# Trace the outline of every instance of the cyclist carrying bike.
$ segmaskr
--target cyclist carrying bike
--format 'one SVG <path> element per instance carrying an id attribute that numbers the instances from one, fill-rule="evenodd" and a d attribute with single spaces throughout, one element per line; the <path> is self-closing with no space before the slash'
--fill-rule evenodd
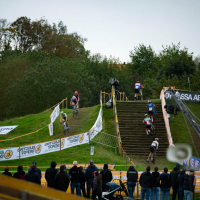
<path id="1" fill-rule="evenodd" d="M 148 115 L 146 113 L 145 115 L 145 119 L 144 117 L 143 123 L 146 123 L 146 129 L 147 137 L 150 133 L 150 131 L 151 125 L 152 123 L 150 118 L 146 116 Z"/>
<path id="2" fill-rule="evenodd" d="M 76 110 L 78 110 L 77 107 L 78 100 L 74 95 L 71 99 L 70 104 L 70 106 L 74 106 L 75 105 L 76 106 Z"/>
<path id="3" fill-rule="evenodd" d="M 68 118 L 67 114 L 62 111 L 61 112 L 60 116 L 61 120 L 60 120 L 63 124 L 66 123 L 66 125 L 68 128 L 69 131 L 70 129 L 68 119 Z"/>
<path id="4" fill-rule="evenodd" d="M 155 139 L 152 143 L 150 147 L 150 152 L 149 156 L 147 160 L 148 163 L 150 158 L 151 158 L 151 162 L 154 162 L 153 158 L 153 154 L 157 153 L 154 151 L 158 150 L 159 142 L 158 144 L 158 140 L 160 139 L 156 138 Z"/>
<path id="5" fill-rule="evenodd" d="M 138 99 L 139 94 L 140 90 L 140 88 L 145 88 L 141 85 L 140 81 L 137 81 L 135 84 L 135 102 L 137 98 Z"/>
<path id="6" fill-rule="evenodd" d="M 148 100 L 148 103 L 146 107 L 148 109 L 148 113 L 151 120 L 153 123 L 153 115 L 155 111 L 154 107 L 157 107 L 150 101 L 152 100 Z"/>
<path id="7" fill-rule="evenodd" d="M 79 107 L 79 99 L 80 101 L 79 95 L 77 91 L 75 91 L 74 95 L 77 99 L 77 107 Z"/>

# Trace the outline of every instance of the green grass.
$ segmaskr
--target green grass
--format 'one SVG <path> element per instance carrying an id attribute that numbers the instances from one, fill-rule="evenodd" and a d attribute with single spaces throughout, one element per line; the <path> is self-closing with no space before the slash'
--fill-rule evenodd
<path id="1" fill-rule="evenodd" d="M 184 116 L 182 112 L 178 112 L 178 114 L 177 116 L 171 115 L 171 117 L 169 119 L 170 125 L 173 141 L 175 144 L 178 143 L 186 143 L 192 146 L 192 155 L 196 157 L 198 157 L 195 149 L 191 138 L 186 124 L 184 118 Z M 186 118 L 188 125 L 189 129 L 191 133 L 194 143 L 197 148 L 199 154 L 200 156 L 200 139 L 199 137 L 190 124 Z M 187 103 L 187 105 L 194 114 L 199 118 L 200 118 L 200 111 L 199 113 L 200 108 L 200 104 L 198 103 Z M 166 103 L 171 103 L 175 103 L 171 101 Z"/>

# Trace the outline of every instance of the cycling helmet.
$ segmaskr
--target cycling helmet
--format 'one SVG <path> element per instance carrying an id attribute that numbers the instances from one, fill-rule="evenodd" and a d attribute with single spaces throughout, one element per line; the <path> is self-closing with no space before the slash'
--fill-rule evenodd
<path id="1" fill-rule="evenodd" d="M 140 83 L 140 81 L 136 81 L 136 83 Z"/>
<path id="2" fill-rule="evenodd" d="M 74 94 L 77 95 L 78 95 L 78 92 L 76 90 Z"/>
<path id="3" fill-rule="evenodd" d="M 143 115 L 146 116 L 147 116 L 147 114 Z"/>
<path id="4" fill-rule="evenodd" d="M 151 100 L 148 100 L 148 103 L 151 103 Z"/>
<path id="5" fill-rule="evenodd" d="M 63 115 L 63 111 L 61 111 L 61 115 Z"/>
<path id="6" fill-rule="evenodd" d="M 159 138 L 155 138 L 155 140 L 159 140 Z"/>
<path id="7" fill-rule="evenodd" d="M 77 98 L 74 96 L 71 98 L 74 100 Z"/>

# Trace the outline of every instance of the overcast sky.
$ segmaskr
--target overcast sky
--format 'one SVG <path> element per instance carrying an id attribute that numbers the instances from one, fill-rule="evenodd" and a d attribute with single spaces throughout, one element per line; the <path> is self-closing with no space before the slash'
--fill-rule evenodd
<path id="1" fill-rule="evenodd" d="M 108 57 L 112 56 L 121 60 L 121 62 L 126 62 L 130 60 L 128 53 L 141 43 L 152 46 L 156 53 L 162 50 L 162 45 L 166 45 L 181 43 L 181 48 L 186 47 L 188 48 L 190 53 L 194 51 L 194 56 L 200 55 L 200 0 L 115 0 L 1 0 L 0 13 L 0 18 L 5 18 L 11 22 L 15 21 L 18 17 L 26 16 L 34 20 L 43 17 L 48 20 L 49 23 L 58 23 L 61 19 L 67 27 L 69 33 L 76 32 L 89 40 L 85 44 L 85 48 L 91 51 L 92 54 L 99 53 Z"/>

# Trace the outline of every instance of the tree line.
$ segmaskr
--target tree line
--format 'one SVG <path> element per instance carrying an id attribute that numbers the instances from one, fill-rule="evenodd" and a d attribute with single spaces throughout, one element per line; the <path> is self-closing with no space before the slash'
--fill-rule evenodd
<path id="1" fill-rule="evenodd" d="M 175 86 L 178 88 L 188 90 L 188 77 L 190 77 L 191 86 L 191 90 L 198 91 L 200 87 L 200 61 L 198 58 L 194 59 L 193 54 L 188 52 L 187 48 L 180 49 L 180 43 L 176 45 L 174 44 L 164 47 L 160 53 L 156 54 L 152 47 L 141 44 L 133 49 L 129 55 L 132 60 L 128 63 L 121 64 L 121 69 L 117 66 L 121 62 L 117 59 L 104 57 L 99 54 L 91 55 L 90 51 L 85 49 L 84 44 L 87 40 L 76 33 L 68 33 L 67 28 L 62 21 L 57 24 L 50 25 L 46 19 L 42 19 L 33 21 L 26 17 L 21 17 L 10 24 L 6 19 L 0 19 L 0 72 L 1 76 L 0 83 L 0 120 L 21 116 L 33 113 L 38 113 L 50 107 L 66 97 L 70 99 L 76 89 L 80 94 L 80 105 L 83 107 L 95 105 L 99 103 L 99 94 L 100 90 L 110 92 L 110 86 L 108 82 L 111 77 L 116 77 L 120 82 L 119 90 L 125 92 L 129 99 L 133 99 L 134 95 L 134 84 L 139 79 L 144 87 L 143 93 L 145 99 L 154 98 L 159 98 L 160 92 L 163 86 Z"/>

